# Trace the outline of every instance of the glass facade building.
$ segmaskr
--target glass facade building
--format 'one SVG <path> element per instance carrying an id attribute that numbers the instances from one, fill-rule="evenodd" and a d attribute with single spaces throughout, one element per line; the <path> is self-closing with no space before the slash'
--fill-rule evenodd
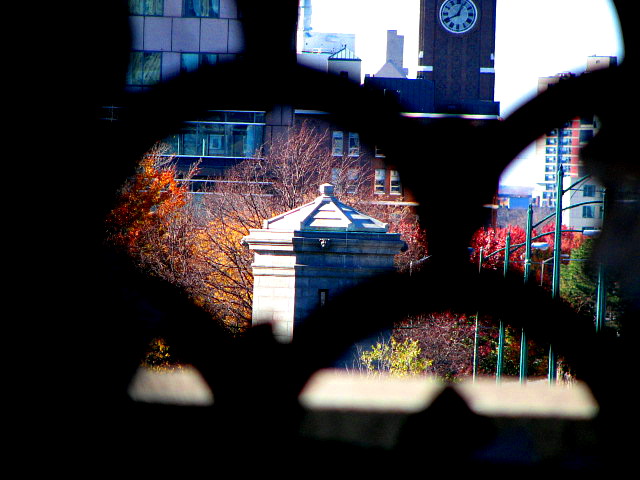
<path id="1" fill-rule="evenodd" d="M 244 40 L 241 20 L 235 0 L 129 0 L 129 21 L 132 38 L 129 67 L 126 78 L 126 90 L 131 93 L 142 92 L 182 74 L 194 72 L 202 67 L 236 61 L 244 52 Z M 167 145 L 166 155 L 175 156 L 179 171 L 189 170 L 195 162 L 199 166 L 195 178 L 202 182 L 224 175 L 225 170 L 241 161 L 259 158 L 260 151 L 275 129 L 291 126 L 293 116 L 286 113 L 283 107 L 275 107 L 274 111 L 215 110 L 211 109 L 200 118 L 186 119 L 181 128 L 172 135 L 159 140 Z M 105 120 L 116 121 L 118 116 L 118 107 L 110 106 L 105 109 Z M 223 96 L 225 92 L 213 92 L 212 98 Z"/>
<path id="2" fill-rule="evenodd" d="M 198 161 L 199 176 L 215 177 L 223 174 L 224 170 L 242 160 L 258 158 L 264 142 L 265 128 L 265 111 L 211 111 L 204 119 L 186 122 L 180 131 L 164 140 L 169 147 L 166 154 L 177 157 L 179 167 L 185 168 Z"/>

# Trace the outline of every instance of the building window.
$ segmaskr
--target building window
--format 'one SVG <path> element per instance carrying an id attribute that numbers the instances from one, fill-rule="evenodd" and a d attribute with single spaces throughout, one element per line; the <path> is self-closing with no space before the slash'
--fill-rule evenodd
<path id="1" fill-rule="evenodd" d="M 594 185 L 584 185 L 583 190 L 583 196 L 586 197 L 595 197 L 596 191 L 596 186 Z"/>
<path id="2" fill-rule="evenodd" d="M 319 307 L 323 307 L 327 304 L 328 300 L 329 290 L 327 289 L 320 289 L 318 290 L 319 298 Z"/>
<path id="3" fill-rule="evenodd" d="M 555 163 L 556 161 L 556 157 L 552 156 L 546 156 L 545 158 L 545 162 L 548 163 Z"/>
<path id="4" fill-rule="evenodd" d="M 157 52 L 131 52 L 129 67 L 126 80 L 128 85 L 139 86 L 153 85 L 160 82 L 161 74 L 161 53 Z"/>
<path id="5" fill-rule="evenodd" d="M 549 145 L 556 145 L 557 143 L 557 138 L 546 137 L 546 144 Z"/>
<path id="6" fill-rule="evenodd" d="M 183 16 L 188 17 L 194 17 L 219 18 L 220 0 L 183 0 Z"/>
<path id="7" fill-rule="evenodd" d="M 217 54 L 203 53 L 182 53 L 180 57 L 180 72 L 183 73 L 192 72 L 198 70 L 201 66 L 206 65 L 213 65 L 217 63 Z"/>
<path id="8" fill-rule="evenodd" d="M 208 140 L 207 147 L 209 155 L 215 156 L 219 156 L 224 154 L 225 146 L 224 148 L 225 142 L 224 143 L 225 138 L 224 134 L 220 133 L 212 133 L 208 135 Z"/>
<path id="9" fill-rule="evenodd" d="M 238 158 L 256 158 L 263 143 L 264 131 L 264 112 L 213 112 L 206 120 L 187 122 L 181 132 L 166 139 L 171 148 L 169 154 L 175 155 Z M 237 120 L 243 120 L 242 124 Z"/>
<path id="10" fill-rule="evenodd" d="M 546 175 L 545 176 L 545 181 L 556 181 L 555 174 L 548 174 Z"/>
<path id="11" fill-rule="evenodd" d="M 585 218 L 594 218 L 595 216 L 594 207 L 590 205 L 584 205 L 582 208 L 582 217 Z"/>
<path id="12" fill-rule="evenodd" d="M 343 169 L 337 168 L 331 168 L 331 182 L 338 187 L 345 193 L 349 194 L 353 194 L 357 193 L 358 183 L 358 170 L 351 168 L 346 170 L 346 174 Z"/>
<path id="13" fill-rule="evenodd" d="M 161 16 L 163 15 L 164 0 L 129 0 L 129 13 L 132 15 Z"/>
<path id="14" fill-rule="evenodd" d="M 390 170 L 390 192 L 391 194 L 400 195 L 401 193 L 401 185 L 399 172 L 396 170 Z"/>
<path id="15" fill-rule="evenodd" d="M 347 184 L 345 189 L 347 194 L 357 194 L 358 176 L 358 169 L 348 169 L 347 174 Z"/>
<path id="16" fill-rule="evenodd" d="M 579 140 L 581 143 L 585 143 L 589 141 L 593 138 L 594 133 L 592 129 L 583 129 L 585 130 L 581 130 L 579 136 Z"/>
<path id="17" fill-rule="evenodd" d="M 348 135 L 349 147 L 349 156 L 359 156 L 360 154 L 360 147 L 359 134 L 350 132 Z"/>
<path id="18" fill-rule="evenodd" d="M 342 156 L 344 152 L 344 136 L 342 131 L 332 131 L 332 156 Z"/>
<path id="19" fill-rule="evenodd" d="M 182 133 L 180 153 L 184 155 L 199 156 L 204 155 L 204 139 L 196 132 L 191 133 Z"/>
<path id="20" fill-rule="evenodd" d="M 378 194 L 382 194 L 386 193 L 386 169 L 375 169 L 374 192 L 374 193 Z"/>
<path id="21" fill-rule="evenodd" d="M 122 110 L 121 106 L 108 105 L 100 108 L 100 120 L 110 121 L 111 122 L 116 121 L 120 119 L 120 113 Z"/>
<path id="22" fill-rule="evenodd" d="M 546 147 L 545 151 L 547 155 L 548 154 L 556 154 L 556 148 L 554 147 Z"/>
<path id="23" fill-rule="evenodd" d="M 554 165 L 545 165 L 545 172 L 555 172 L 556 170 Z"/>

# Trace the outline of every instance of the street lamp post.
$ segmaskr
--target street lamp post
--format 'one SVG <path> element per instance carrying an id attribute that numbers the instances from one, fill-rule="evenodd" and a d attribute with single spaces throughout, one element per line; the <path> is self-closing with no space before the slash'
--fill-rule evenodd
<path id="1" fill-rule="evenodd" d="M 596 332 L 600 333 L 604 329 L 606 312 L 606 282 L 604 268 L 602 261 L 598 264 L 598 268 L 596 301 Z M 602 205 L 602 222 L 604 222 L 604 216 L 606 208 L 606 192 L 603 192 Z"/>
<path id="2" fill-rule="evenodd" d="M 473 362 L 472 371 L 472 376 L 474 383 L 477 377 L 478 363 L 478 357 L 479 323 L 479 312 L 478 312 L 475 319 L 474 342 Z"/>
<path id="3" fill-rule="evenodd" d="M 474 350 L 473 357 L 472 376 L 474 383 L 477 375 L 478 365 L 478 357 L 479 323 L 479 312 L 476 313 L 474 336 Z M 484 248 L 480 246 L 479 253 L 479 258 L 478 273 L 481 273 L 483 258 Z"/>
<path id="4" fill-rule="evenodd" d="M 524 283 L 528 285 L 531 268 L 532 240 L 531 238 L 532 234 L 533 210 L 533 206 L 529 204 L 527 212 L 525 247 L 524 277 Z"/>
<path id="5" fill-rule="evenodd" d="M 500 319 L 499 324 L 498 353 L 496 375 L 496 379 L 498 383 L 501 381 L 503 372 L 505 339 L 505 328 L 504 321 Z M 511 244 L 511 233 L 508 231 L 506 238 L 504 251 L 503 274 L 506 277 L 508 273 L 509 265 L 509 260 Z"/>
<path id="6" fill-rule="evenodd" d="M 559 163 L 556 178 L 555 232 L 554 230 L 554 242 L 552 274 L 552 298 L 556 300 L 559 296 L 560 280 L 560 271 L 561 265 L 560 261 L 561 249 L 561 239 L 562 209 L 564 169 Z M 550 383 L 556 382 L 557 376 L 557 357 L 552 344 L 549 345 L 548 366 L 548 379 Z"/>
<path id="7" fill-rule="evenodd" d="M 524 276 L 524 282 L 526 286 L 529 282 L 531 264 L 532 242 L 531 238 L 532 234 L 533 212 L 533 208 L 532 204 L 529 204 L 527 212 L 525 251 Z M 528 373 L 528 343 L 525 328 L 523 327 L 521 331 L 520 366 L 519 364 L 519 377 L 520 383 L 525 383 Z"/>
<path id="8" fill-rule="evenodd" d="M 561 235 L 562 213 L 563 182 L 564 174 L 562 166 L 559 166 L 556 178 L 556 194 L 555 217 L 556 218 L 554 234 L 553 266 L 552 281 L 552 298 L 556 298 L 559 296 L 560 276 Z"/>
<path id="9" fill-rule="evenodd" d="M 598 270 L 597 283 L 596 306 L 596 332 L 601 333 L 603 330 L 605 324 L 606 306 L 606 285 L 605 280 L 604 269 L 602 265 L 599 265 Z"/>

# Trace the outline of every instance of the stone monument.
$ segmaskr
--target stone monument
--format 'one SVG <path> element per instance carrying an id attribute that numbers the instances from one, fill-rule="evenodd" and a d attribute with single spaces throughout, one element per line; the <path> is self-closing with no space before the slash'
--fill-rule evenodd
<path id="1" fill-rule="evenodd" d="M 321 195 L 311 202 L 265 221 L 262 229 L 253 229 L 242 241 L 256 254 L 252 265 L 254 278 L 252 324 L 271 323 L 275 337 L 282 342 L 290 342 L 293 337 L 295 326 L 302 322 L 310 313 L 330 300 L 332 296 L 355 285 L 364 279 L 394 269 L 394 258 L 405 246 L 398 233 L 388 233 L 388 225 L 370 217 L 339 201 L 334 195 L 334 185 L 326 183 L 320 186 Z"/>

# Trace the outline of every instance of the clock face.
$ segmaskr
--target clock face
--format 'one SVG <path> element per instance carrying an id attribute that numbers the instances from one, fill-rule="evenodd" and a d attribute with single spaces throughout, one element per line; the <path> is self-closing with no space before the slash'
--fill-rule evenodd
<path id="1" fill-rule="evenodd" d="M 439 19 L 443 27 L 450 32 L 458 34 L 468 32 L 475 24 L 478 17 L 478 13 L 476 5 L 470 0 L 447 0 L 441 5 L 439 13 Z"/>

